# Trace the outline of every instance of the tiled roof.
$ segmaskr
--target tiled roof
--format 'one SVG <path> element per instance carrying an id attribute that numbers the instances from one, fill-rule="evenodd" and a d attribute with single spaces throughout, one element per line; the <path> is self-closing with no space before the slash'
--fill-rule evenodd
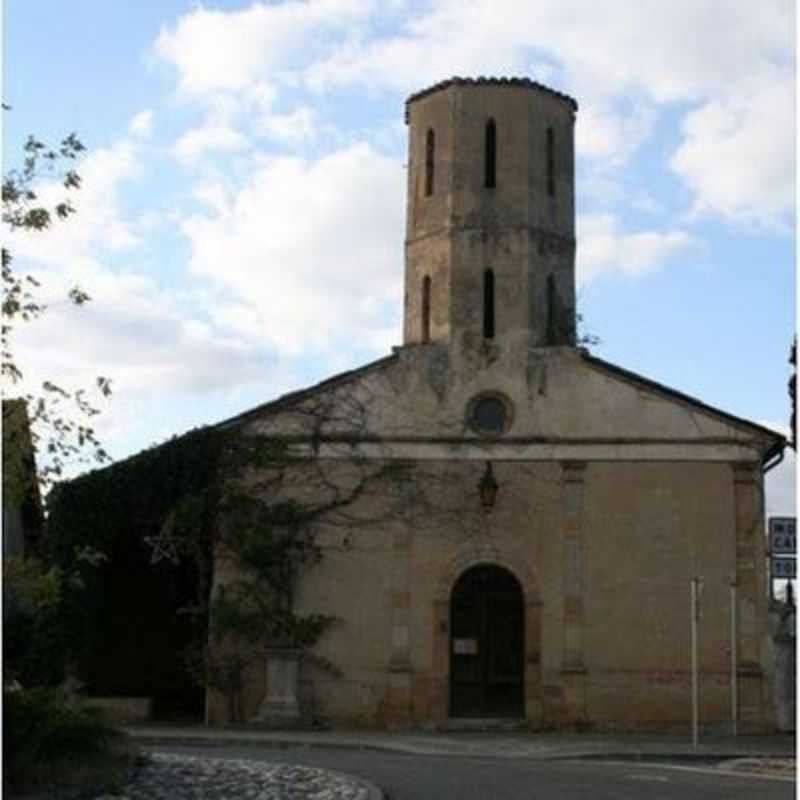
<path id="1" fill-rule="evenodd" d="M 449 79 L 442 81 L 411 95 L 406 102 L 406 106 L 415 101 L 452 85 L 465 86 L 481 86 L 485 85 L 500 86 L 513 86 L 537 90 L 545 92 L 568 102 L 572 105 L 573 110 L 577 110 L 578 106 L 576 101 L 571 97 L 525 77 L 507 77 L 495 78 L 491 77 L 465 78 L 456 76 Z"/>

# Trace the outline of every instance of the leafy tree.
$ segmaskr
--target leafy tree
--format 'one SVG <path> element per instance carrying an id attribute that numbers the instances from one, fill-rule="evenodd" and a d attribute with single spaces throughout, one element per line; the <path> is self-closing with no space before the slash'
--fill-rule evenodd
<path id="1" fill-rule="evenodd" d="M 36 788 L 58 789 L 68 786 L 83 792 L 94 782 L 120 778 L 130 761 L 127 751 L 118 749 L 119 733 L 60 694 L 41 687 L 56 686 L 65 679 L 73 634 L 65 614 L 65 604 L 82 590 L 85 574 L 105 559 L 94 547 L 74 548 L 68 566 L 57 566 L 38 540 L 24 543 L 23 554 L 3 558 L 4 754 L 4 789 L 26 790 Z M 40 519 L 39 486 L 49 486 L 73 459 L 104 461 L 109 459 L 87 421 L 97 413 L 82 389 L 71 393 L 50 381 L 44 381 L 40 389 L 14 401 L 3 400 L 4 506 L 23 515 L 33 507 Z M 74 169 L 60 167 L 73 162 L 85 148 L 73 133 L 53 149 L 31 136 L 25 145 L 23 166 L 4 175 L 2 185 L 2 220 L 6 231 L 45 231 L 55 221 L 67 219 L 75 210 L 67 198 L 49 207 L 39 202 L 35 186 L 40 177 L 58 174 L 67 193 L 80 188 L 80 179 Z M 47 308 L 38 296 L 39 283 L 32 275 L 16 273 L 10 249 L 2 247 L 2 324 L 0 352 L 5 393 L 23 380 L 23 371 L 13 352 L 12 337 L 16 325 L 38 319 Z M 68 292 L 67 301 L 79 306 L 90 298 L 77 286 Z M 98 387 L 105 396 L 111 391 L 108 379 L 98 378 Z M 36 452 L 43 456 L 37 474 Z M 30 520 L 23 521 L 23 532 L 31 527 Z"/>
<path id="2" fill-rule="evenodd" d="M 68 565 L 56 565 L 41 538 L 32 536 L 41 526 L 40 487 L 47 489 L 71 461 L 109 461 L 89 422 L 99 411 L 90 403 L 85 390 L 69 391 L 47 379 L 40 388 L 14 400 L 3 400 L 3 498 L 6 509 L 18 512 L 24 540 L 23 553 L 4 558 L 3 570 L 5 678 L 29 685 L 56 684 L 63 679 L 68 658 L 69 632 L 64 624 L 63 611 L 65 601 L 81 589 L 86 571 L 102 561 L 103 555 L 90 546 L 71 552 Z M 75 210 L 68 196 L 82 185 L 73 163 L 85 149 L 75 134 L 68 135 L 55 149 L 30 136 L 25 145 L 22 166 L 2 176 L 2 220 L 7 233 L 17 231 L 44 232 L 56 222 L 68 219 Z M 2 377 L 6 396 L 25 376 L 13 348 L 13 335 L 17 325 L 38 320 L 48 307 L 39 297 L 40 284 L 34 276 L 15 271 L 10 248 L 2 246 L 2 326 L 1 337 Z M 48 207 L 37 195 L 37 182 L 47 178 L 59 179 L 66 195 Z M 80 307 L 90 298 L 77 286 L 68 291 L 66 301 Z M 99 377 L 96 384 L 103 395 L 110 394 L 110 381 Z"/>
<path id="3" fill-rule="evenodd" d="M 576 315 L 576 323 L 578 330 L 576 341 L 576 345 L 579 347 L 588 348 L 599 346 L 602 342 L 602 338 L 592 332 L 584 330 L 584 317 L 579 311 Z"/>
<path id="4" fill-rule="evenodd" d="M 54 222 L 67 220 L 75 211 L 68 194 L 80 188 L 81 180 L 72 164 L 86 148 L 73 132 L 53 149 L 32 136 L 25 143 L 23 165 L 4 174 L 2 186 L 2 220 L 7 231 L 46 231 Z M 44 488 L 63 474 L 65 466 L 73 460 L 104 462 L 110 459 L 98 440 L 90 421 L 98 413 L 83 388 L 72 392 L 46 379 L 38 391 L 25 394 L 30 420 L 33 452 L 40 455 L 38 479 Z M 40 283 L 31 274 L 19 274 L 14 268 L 12 252 L 4 245 L 2 251 L 2 333 L 1 338 L 2 374 L 6 394 L 23 379 L 23 371 L 13 351 L 13 334 L 17 324 L 37 320 L 48 307 L 39 297 Z M 25 435 L 11 417 L 10 405 L 3 404 L 4 448 L 10 455 L 3 463 L 7 470 L 5 477 L 14 498 L 21 501 L 30 490 L 30 471 L 21 466 L 19 453 L 26 446 Z M 39 201 L 36 185 L 44 177 L 58 178 L 67 195 L 49 207 Z M 67 294 L 66 302 L 81 306 L 91 298 L 79 287 L 75 286 Z M 107 397 L 111 390 L 109 378 L 97 377 L 97 389 Z"/>

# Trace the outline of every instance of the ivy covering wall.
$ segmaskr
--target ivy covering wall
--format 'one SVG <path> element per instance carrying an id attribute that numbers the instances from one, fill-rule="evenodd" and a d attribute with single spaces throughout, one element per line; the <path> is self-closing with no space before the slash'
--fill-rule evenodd
<path id="1" fill-rule="evenodd" d="M 218 497 L 221 436 L 217 430 L 198 429 L 126 460 L 58 487 L 52 494 L 46 545 L 59 564 L 73 559 L 77 547 L 92 546 L 108 558 L 91 572 L 82 591 L 76 594 L 68 613 L 75 671 L 90 695 L 152 696 L 156 716 L 202 712 L 203 691 L 191 674 L 186 657 L 189 646 L 206 638 L 207 618 L 190 610 L 206 608 L 212 572 L 212 553 Z"/>

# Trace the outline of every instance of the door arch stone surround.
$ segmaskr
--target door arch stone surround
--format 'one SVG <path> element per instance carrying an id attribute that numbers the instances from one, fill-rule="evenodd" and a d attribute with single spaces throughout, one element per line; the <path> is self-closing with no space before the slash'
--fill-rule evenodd
<path id="1" fill-rule="evenodd" d="M 469 569 L 479 566 L 496 566 L 507 570 L 517 579 L 523 594 L 525 621 L 525 660 L 524 671 L 525 717 L 528 722 L 535 726 L 541 723 L 543 709 L 541 691 L 541 601 L 538 581 L 530 565 L 509 558 L 493 545 L 485 545 L 456 555 L 441 571 L 433 597 L 432 653 L 433 657 L 431 676 L 432 690 L 428 712 L 429 719 L 444 721 L 449 715 L 450 607 L 451 593 L 458 579 Z"/>

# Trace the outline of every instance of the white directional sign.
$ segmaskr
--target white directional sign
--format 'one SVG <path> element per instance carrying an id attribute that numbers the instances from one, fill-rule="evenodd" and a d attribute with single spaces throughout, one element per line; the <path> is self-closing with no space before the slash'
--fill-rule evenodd
<path id="1" fill-rule="evenodd" d="M 792 557 L 772 557 L 772 579 L 796 579 L 796 559 Z"/>
<path id="2" fill-rule="evenodd" d="M 770 517 L 768 523 L 770 570 L 772 579 L 793 580 L 797 578 L 797 564 L 796 517 Z"/>
<path id="3" fill-rule="evenodd" d="M 793 517 L 769 517 L 769 549 L 772 556 L 787 555 L 796 555 L 797 550 L 796 533 L 796 519 Z"/>

